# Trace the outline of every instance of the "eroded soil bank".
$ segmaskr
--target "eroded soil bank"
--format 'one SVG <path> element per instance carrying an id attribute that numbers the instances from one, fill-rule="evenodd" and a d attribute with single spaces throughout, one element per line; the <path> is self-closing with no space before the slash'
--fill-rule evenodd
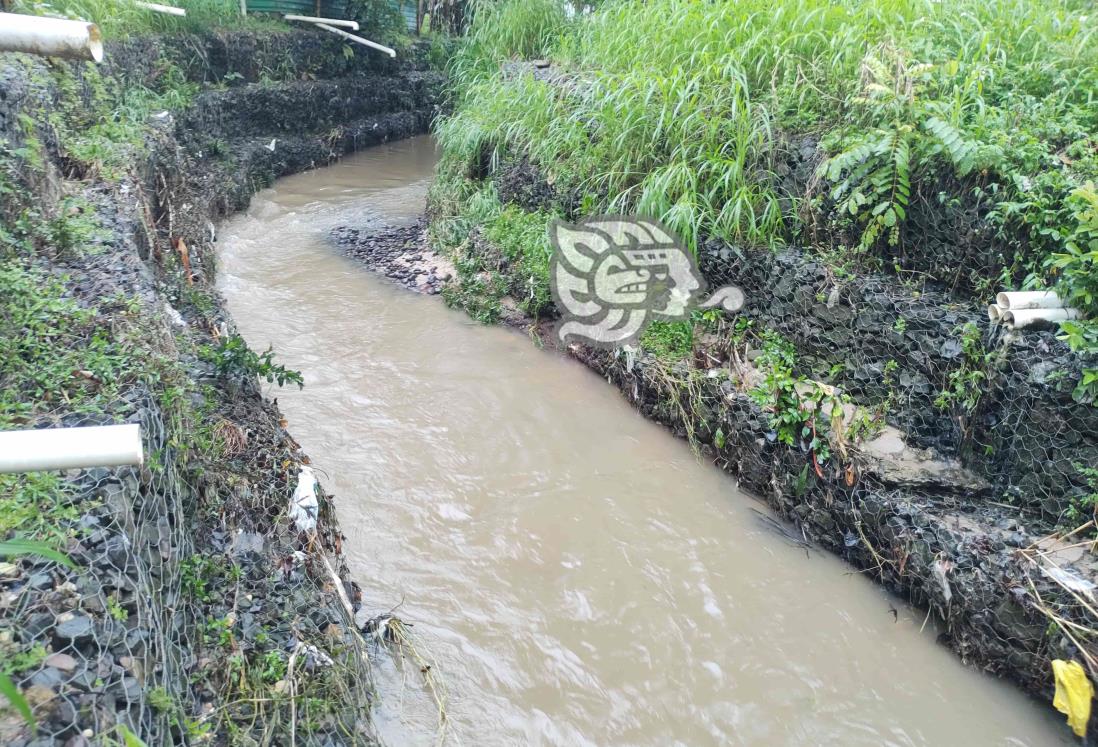
<path id="1" fill-rule="evenodd" d="M 2 345 L 0 419 L 4 428 L 132 422 L 143 425 L 145 467 L 4 476 L 0 486 L 0 540 L 18 534 L 42 539 L 65 553 L 74 567 L 34 555 L 6 558 L 0 568 L 0 662 L 34 713 L 34 729 L 10 709 L 0 718 L 0 743 L 15 745 L 121 744 L 134 734 L 148 745 L 199 743 L 268 744 L 298 744 L 373 744 L 372 687 L 364 645 L 336 591 L 339 585 L 356 604 L 358 596 L 340 553 L 341 537 L 325 494 L 312 509 L 318 525 L 311 532 L 287 513 L 308 458 L 286 430 L 277 406 L 261 396 L 258 377 L 294 381 L 293 371 L 244 347 L 214 288 L 216 221 L 247 204 L 251 194 L 280 176 L 327 163 L 359 147 L 422 132 L 435 112 L 440 79 L 411 48 L 398 66 L 347 51 L 326 33 L 275 31 L 139 38 L 109 46 L 103 67 L 0 55 L 0 335 Z"/>
<path id="2" fill-rule="evenodd" d="M 334 227 L 354 226 L 360 250 L 422 263 L 430 254 L 414 239 L 434 156 L 428 139 L 374 148 L 324 170 L 286 178 L 257 196 L 248 212 L 224 224 L 220 244 L 222 289 L 246 339 L 258 350 L 273 342 L 288 365 L 303 370 L 308 386 L 278 394 L 292 429 L 333 488 L 347 552 L 370 614 L 395 610 L 415 630 L 447 688 L 451 736 L 465 744 L 1050 744 L 1067 738 L 1055 715 L 1005 683 L 963 666 L 936 639 L 941 630 L 923 609 L 908 606 L 824 551 L 804 546 L 796 529 L 775 523 L 762 504 L 739 492 L 731 479 L 696 458 L 685 443 L 642 417 L 581 365 L 535 346 L 512 330 L 477 325 L 429 295 L 406 292 L 419 275 L 402 262 L 373 262 L 387 280 L 365 271 L 328 237 Z M 432 744 L 436 707 L 421 691 L 415 674 L 381 668 L 379 729 L 393 744 Z"/>

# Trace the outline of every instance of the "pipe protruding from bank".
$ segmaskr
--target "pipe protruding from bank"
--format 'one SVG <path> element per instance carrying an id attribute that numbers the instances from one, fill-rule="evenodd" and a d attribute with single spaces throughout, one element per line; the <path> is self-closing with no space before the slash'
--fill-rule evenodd
<path id="1" fill-rule="evenodd" d="M 1052 309 L 1037 308 L 1031 309 L 1006 310 L 1002 313 L 1001 321 L 1011 328 L 1017 330 L 1032 326 L 1044 325 L 1077 319 L 1080 315 L 1078 311 L 1074 309 L 1056 308 Z"/>
<path id="2" fill-rule="evenodd" d="M 0 431 L 0 473 L 16 473 L 101 467 L 140 466 L 145 461 L 139 424 L 123 424 L 117 425 Z"/>
<path id="3" fill-rule="evenodd" d="M 1055 292 L 1049 291 L 1005 291 L 997 294 L 996 302 L 1003 310 L 1046 309 L 1052 309 L 1063 308 L 1064 304 Z"/>
<path id="4" fill-rule="evenodd" d="M 347 39 L 378 50 L 386 53 L 391 57 L 395 58 L 396 54 L 395 50 L 364 38 L 347 32 L 324 23 L 314 24 L 318 27 Z"/>
<path id="5" fill-rule="evenodd" d="M 358 22 L 351 20 L 336 19 L 290 14 L 284 14 L 283 19 L 289 21 L 307 22 L 310 23 L 319 24 L 323 23 L 332 26 L 337 26 L 347 28 L 357 32 L 360 28 Z"/>
<path id="6" fill-rule="evenodd" d="M 156 12 L 181 17 L 186 17 L 186 10 L 183 8 L 138 0 L 134 3 L 139 7 Z"/>
<path id="7" fill-rule="evenodd" d="M 1054 291 L 1005 291 L 997 294 L 994 303 L 989 305 L 987 311 L 989 319 L 992 323 L 1003 323 L 1008 329 L 1017 330 L 1029 327 L 1048 326 L 1052 324 L 1081 318 L 1082 314 L 1076 309 L 1064 307 L 1064 303 Z"/>
<path id="8" fill-rule="evenodd" d="M 88 21 L 62 19 L 20 14 L 0 13 L 0 52 L 20 52 L 42 56 L 87 60 L 99 63 L 103 57 L 102 36 L 97 25 Z"/>

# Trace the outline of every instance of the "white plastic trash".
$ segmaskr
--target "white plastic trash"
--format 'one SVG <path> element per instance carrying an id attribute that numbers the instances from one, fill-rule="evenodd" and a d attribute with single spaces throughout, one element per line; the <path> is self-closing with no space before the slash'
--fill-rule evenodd
<path id="1" fill-rule="evenodd" d="M 316 480 L 314 471 L 310 467 L 302 465 L 300 469 L 298 483 L 293 494 L 288 512 L 290 517 L 301 532 L 310 533 L 316 530 L 319 507 L 318 498 L 316 492 Z"/>

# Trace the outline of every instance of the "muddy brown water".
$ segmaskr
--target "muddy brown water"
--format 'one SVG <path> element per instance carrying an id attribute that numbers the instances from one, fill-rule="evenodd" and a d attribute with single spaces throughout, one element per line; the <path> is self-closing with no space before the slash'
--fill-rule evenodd
<path id="1" fill-rule="evenodd" d="M 539 349 L 513 330 L 480 326 L 435 298 L 396 288 L 339 255 L 326 238 L 334 226 L 409 221 L 421 211 L 436 156 L 430 139 L 418 138 L 365 151 L 334 166 L 280 180 L 219 230 L 222 289 L 245 338 L 258 349 L 273 343 L 280 362 L 304 372 L 305 390 L 272 389 L 299 440 L 335 495 L 350 562 L 373 613 L 398 607 L 446 684 L 449 743 L 471 745 L 1040 745 L 1069 743 L 1057 715 L 1007 684 L 968 669 L 937 643 L 934 624 L 829 554 L 797 548 L 758 521 L 759 502 L 738 492 L 732 478 L 697 460 L 684 443 L 637 414 L 613 388 L 579 364 Z M 389 745 L 434 744 L 436 713 L 416 674 L 381 657 L 376 673 L 382 702 L 375 717 Z"/>

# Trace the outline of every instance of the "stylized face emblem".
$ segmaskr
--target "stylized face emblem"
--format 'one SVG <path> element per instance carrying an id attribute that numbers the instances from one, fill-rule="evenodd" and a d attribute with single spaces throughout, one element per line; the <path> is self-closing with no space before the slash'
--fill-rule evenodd
<path id="1" fill-rule="evenodd" d="M 564 319 L 557 332 L 562 342 L 574 337 L 598 346 L 615 347 L 634 343 L 652 319 L 678 320 L 687 318 L 696 296 L 705 290 L 705 284 L 691 255 L 673 235 L 657 222 L 646 219 L 621 216 L 601 216 L 573 225 L 554 220 L 549 226 L 550 238 L 555 250 L 550 262 L 550 278 L 553 297 Z M 728 285 L 711 298 L 712 306 L 722 299 L 726 310 L 735 311 L 742 307 L 743 296 L 740 290 Z"/>

